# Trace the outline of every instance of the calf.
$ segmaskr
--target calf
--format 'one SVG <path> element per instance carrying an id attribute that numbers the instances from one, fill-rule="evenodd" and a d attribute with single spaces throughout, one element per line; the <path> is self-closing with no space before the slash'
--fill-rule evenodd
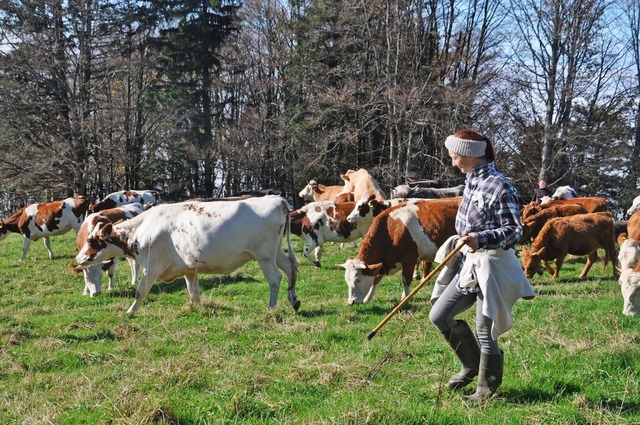
<path id="1" fill-rule="evenodd" d="M 343 191 L 344 187 L 340 185 L 330 186 L 323 185 L 318 183 L 314 180 L 310 180 L 304 188 L 299 192 L 298 196 L 303 199 L 316 202 L 327 201 L 334 201 L 337 195 Z"/>
<path id="2" fill-rule="evenodd" d="M 614 273 L 614 279 L 617 279 L 615 238 L 613 219 L 609 213 L 590 213 L 552 219 L 545 224 L 539 234 L 533 242 L 530 250 L 522 246 L 522 258 L 525 274 L 531 279 L 540 269 L 541 261 L 549 261 L 556 260 L 555 270 L 547 269 L 557 279 L 565 257 L 569 254 L 582 256 L 587 255 L 587 262 L 578 278 L 584 278 L 593 264 L 598 259 L 597 249 L 602 248 L 606 251 L 605 262 L 605 268 L 608 261 L 612 262 Z"/>
<path id="3" fill-rule="evenodd" d="M 143 205 L 156 204 L 159 200 L 159 192 L 154 190 L 124 190 L 109 194 L 101 200 L 90 206 L 90 212 L 97 212 L 102 210 L 133 203 L 139 203 Z"/>
<path id="4" fill-rule="evenodd" d="M 535 205 L 535 203 L 530 203 L 525 206 L 521 214 L 521 219 L 523 220 L 530 216 L 535 214 L 546 208 L 560 205 L 573 204 L 581 205 L 586 209 L 588 213 L 603 212 L 607 212 L 607 202 L 605 198 L 601 197 L 579 197 L 575 198 L 553 200 L 545 204 Z"/>
<path id="5" fill-rule="evenodd" d="M 402 298 L 408 295 L 413 272 L 418 261 L 433 261 L 438 248 L 449 237 L 455 234 L 455 218 L 459 205 L 459 201 L 449 200 L 435 200 L 431 201 L 392 207 L 380 213 L 373 221 L 370 228 L 362 242 L 357 256 L 337 266 L 345 269 L 345 278 L 348 288 L 348 304 L 365 303 L 372 299 L 376 289 L 383 277 L 402 271 L 403 290 Z"/>
<path id="6" fill-rule="evenodd" d="M 20 233 L 23 237 L 23 251 L 21 260 L 25 260 L 31 242 L 42 238 L 51 260 L 54 256 L 51 247 L 50 237 L 64 234 L 72 229 L 77 233 L 83 221 L 89 206 L 89 201 L 81 196 L 67 198 L 65 200 L 48 203 L 35 203 L 22 208 L 12 215 L 0 222 L 0 240 L 4 239 L 9 232 Z"/>
<path id="7" fill-rule="evenodd" d="M 198 274 L 228 274 L 252 260 L 257 260 L 270 286 L 269 310 L 275 308 L 282 276 L 280 269 L 286 274 L 289 282 L 288 300 L 297 312 L 300 304 L 296 296 L 297 264 L 290 241 L 289 222 L 289 207 L 287 201 L 280 196 L 268 195 L 235 201 L 189 202 L 159 205 L 145 211 L 136 217 L 117 224 L 99 222 L 89 235 L 86 242 L 76 257 L 77 263 L 82 266 L 100 263 L 115 257 L 126 257 L 134 259 L 140 265 L 142 273 L 137 287 L 135 300 L 127 312 L 135 312 L 157 278 L 169 282 L 184 275 L 191 300 L 197 304 L 200 300 Z M 288 255 L 282 250 L 282 242 L 286 235 L 288 246 Z"/>
<path id="8" fill-rule="evenodd" d="M 434 199 L 454 197 L 459 197 L 463 195 L 464 185 L 446 188 L 417 187 L 411 187 L 405 184 L 398 186 L 392 190 L 392 198 L 413 198 Z"/>
<path id="9" fill-rule="evenodd" d="M 133 218 L 144 211 L 143 206 L 138 203 L 134 203 L 100 211 L 89 215 L 82 224 L 78 232 L 76 239 L 76 246 L 79 251 L 87 242 L 89 236 L 93 230 L 98 224 L 112 223 L 116 223 Z M 101 293 L 101 287 L 102 271 L 107 272 L 108 278 L 108 290 L 114 289 L 114 278 L 116 266 L 116 260 L 113 258 L 101 264 L 94 264 L 82 267 L 76 264 L 69 264 L 74 272 L 83 274 L 85 283 L 83 295 L 89 295 L 92 297 Z M 134 286 L 137 282 L 138 267 L 134 260 L 127 258 L 132 271 L 131 281 Z"/>
<path id="10" fill-rule="evenodd" d="M 347 216 L 354 208 L 355 202 L 335 202 L 325 201 L 323 202 L 313 202 L 301 208 L 290 213 L 291 219 L 291 232 L 306 242 L 303 253 L 312 266 L 321 267 L 322 245 L 327 242 L 351 242 L 361 238 L 365 235 L 371 223 L 367 222 L 355 224 L 348 221 Z M 313 259 L 311 255 L 312 250 L 315 254 Z"/>
<path id="11" fill-rule="evenodd" d="M 629 316 L 636 317 L 640 317 L 640 272 L 629 268 L 627 268 L 622 270 L 619 281 L 623 298 L 623 314 Z"/>

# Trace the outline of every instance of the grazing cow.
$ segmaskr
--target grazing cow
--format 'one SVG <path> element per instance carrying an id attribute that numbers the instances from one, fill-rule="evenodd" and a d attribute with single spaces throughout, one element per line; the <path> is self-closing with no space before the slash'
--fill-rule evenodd
<path id="1" fill-rule="evenodd" d="M 606 251 L 605 262 L 605 268 L 608 261 L 612 262 L 614 273 L 614 279 L 618 278 L 616 264 L 616 251 L 613 220 L 610 214 L 601 212 L 554 218 L 547 222 L 531 245 L 531 251 L 522 246 L 522 259 L 525 273 L 530 279 L 537 273 L 543 260 L 548 262 L 556 259 L 555 270 L 548 269 L 554 279 L 557 279 L 565 257 L 569 254 L 581 256 L 587 255 L 587 261 L 578 278 L 585 278 L 593 263 L 598 260 L 597 249 L 602 248 Z"/>
<path id="2" fill-rule="evenodd" d="M 59 201 L 48 203 L 34 203 L 22 208 L 9 217 L 0 222 L 0 240 L 4 239 L 9 232 L 20 233 L 23 237 L 23 252 L 21 260 L 25 260 L 31 242 L 42 238 L 51 260 L 54 256 L 51 247 L 50 237 L 64 234 L 72 229 L 77 233 L 89 208 L 89 201 L 80 195 Z"/>
<path id="3" fill-rule="evenodd" d="M 522 243 L 527 243 L 534 240 L 546 222 L 552 218 L 580 214 L 585 214 L 589 212 L 583 206 L 578 204 L 563 204 L 541 209 L 538 213 L 532 215 L 522 220 L 523 230 L 523 234 L 521 240 Z"/>
<path id="4" fill-rule="evenodd" d="M 110 209 L 106 209 L 89 215 L 82 224 L 78 232 L 76 239 L 76 246 L 79 251 L 86 243 L 89 236 L 98 223 L 116 223 L 133 218 L 144 211 L 142 204 L 137 203 L 133 203 Z M 101 289 L 102 271 L 107 272 L 108 278 L 108 289 L 111 290 L 115 288 L 114 279 L 116 267 L 116 260 L 113 258 L 101 264 L 94 264 L 82 267 L 76 264 L 69 265 L 75 273 L 83 273 L 85 285 L 83 295 L 89 295 L 92 297 L 101 293 Z M 137 277 L 138 269 L 137 265 L 133 259 L 127 257 L 132 273 L 131 281 L 134 286 L 137 282 Z"/>
<path id="5" fill-rule="evenodd" d="M 623 297 L 623 314 L 632 317 L 640 317 L 640 271 L 637 271 L 631 268 L 626 268 L 621 271 L 619 282 L 621 286 L 621 290 Z"/>
<path id="6" fill-rule="evenodd" d="M 636 211 L 640 210 L 640 196 L 638 196 L 633 199 L 631 207 L 626 211 L 627 217 L 631 217 Z"/>
<path id="7" fill-rule="evenodd" d="M 90 206 L 90 211 L 95 212 L 116 207 L 122 205 L 134 203 L 139 203 L 143 205 L 157 203 L 159 199 L 159 192 L 154 190 L 124 190 L 109 194 L 101 200 Z"/>
<path id="8" fill-rule="evenodd" d="M 555 191 L 551 197 L 551 200 L 565 199 L 569 199 L 573 198 L 578 197 L 577 193 L 574 189 L 569 186 L 559 186 Z"/>
<path id="9" fill-rule="evenodd" d="M 455 218 L 459 205 L 459 200 L 450 199 L 416 203 L 411 205 L 399 205 L 385 210 L 374 219 L 369 230 L 363 240 L 356 258 L 350 258 L 344 263 L 337 266 L 345 269 L 345 278 L 348 288 L 348 304 L 365 303 L 371 300 L 378 285 L 384 276 L 393 275 L 402 269 L 403 298 L 408 295 L 414 269 L 418 261 L 433 261 L 438 248 L 449 237 L 455 234 Z"/>
<path id="10" fill-rule="evenodd" d="M 640 242 L 633 239 L 625 239 L 621 241 L 619 250 L 618 255 L 618 260 L 620 264 L 620 268 L 623 270 L 627 268 L 632 268 L 640 271 L 640 264 L 638 264 L 638 260 L 640 260 Z"/>
<path id="11" fill-rule="evenodd" d="M 577 197 L 575 198 L 554 200 L 545 204 L 535 205 L 535 203 L 530 203 L 525 206 L 521 214 L 521 219 L 523 220 L 530 216 L 535 214 L 542 210 L 542 209 L 565 204 L 577 204 L 581 205 L 586 209 L 588 213 L 601 212 L 607 212 L 607 202 L 605 198 L 601 197 Z"/>
<path id="12" fill-rule="evenodd" d="M 464 185 L 446 188 L 439 188 L 419 187 L 417 186 L 411 187 L 405 184 L 392 189 L 392 198 L 412 198 L 435 199 L 462 196 L 464 189 Z"/>
<path id="13" fill-rule="evenodd" d="M 184 275 L 191 300 L 197 304 L 200 299 L 198 274 L 228 274 L 252 260 L 257 260 L 270 286 L 269 309 L 275 309 L 282 275 L 280 270 L 284 271 L 288 280 L 288 300 L 297 312 L 301 303 L 296 298 L 297 263 L 291 244 L 289 226 L 289 207 L 287 201 L 279 196 L 269 195 L 262 197 L 235 201 L 187 202 L 159 205 L 149 209 L 132 219 L 117 224 L 98 223 L 76 257 L 77 263 L 82 266 L 99 263 L 115 257 L 128 257 L 136 260 L 142 271 L 137 288 L 135 300 L 127 312 L 135 312 L 157 278 L 169 282 Z M 286 235 L 288 246 L 288 255 L 282 250 L 282 242 Z"/>
<path id="14" fill-rule="evenodd" d="M 352 170 L 348 170 L 345 174 L 340 174 L 345 183 L 344 187 L 341 193 L 353 192 L 354 196 L 354 199 L 360 199 L 366 196 L 375 195 L 377 200 L 381 201 L 386 199 L 386 195 L 378 183 L 366 169 L 362 168 L 356 171 Z"/>
<path id="15" fill-rule="evenodd" d="M 363 237 L 366 233 L 371 223 L 364 223 L 354 224 L 346 220 L 347 216 L 354 208 L 355 202 L 336 202 L 325 201 L 310 203 L 301 208 L 290 213 L 291 219 L 291 233 L 300 237 L 306 244 L 303 253 L 313 267 L 321 267 L 322 245 L 327 242 L 352 242 Z M 314 258 L 310 255 L 313 250 Z"/>
<path id="16" fill-rule="evenodd" d="M 318 183 L 314 180 L 310 180 L 304 188 L 299 192 L 298 196 L 303 199 L 316 202 L 325 201 L 334 201 L 337 195 L 343 191 L 344 187 L 340 185 L 330 186 L 323 185 Z"/>

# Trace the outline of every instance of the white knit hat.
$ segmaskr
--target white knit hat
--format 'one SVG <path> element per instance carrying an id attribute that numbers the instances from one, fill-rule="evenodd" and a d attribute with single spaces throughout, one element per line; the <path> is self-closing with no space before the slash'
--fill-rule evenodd
<path id="1" fill-rule="evenodd" d="M 445 140 L 445 147 L 449 150 L 461 156 L 472 157 L 481 157 L 485 155 L 486 147 L 486 142 L 483 140 L 472 140 L 464 139 L 451 135 Z"/>

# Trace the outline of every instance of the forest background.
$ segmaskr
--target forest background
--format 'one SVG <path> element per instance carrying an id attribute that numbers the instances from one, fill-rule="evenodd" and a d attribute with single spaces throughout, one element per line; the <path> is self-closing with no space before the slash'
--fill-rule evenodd
<path id="1" fill-rule="evenodd" d="M 224 196 L 247 189 L 278 188 L 298 206 L 297 194 L 310 178 L 329 185 L 342 183 L 338 175 L 350 169 L 367 168 L 386 190 L 406 181 L 439 178 L 448 186 L 460 184 L 465 177 L 452 168 L 442 142 L 447 135 L 462 127 L 475 127 L 496 142 L 498 168 L 517 186 L 523 202 L 529 201 L 539 178 L 546 178 L 552 187 L 569 184 L 584 196 L 606 196 L 612 210 L 620 215 L 640 192 L 640 0 L 336 0 L 156 1 L 110 0 L 0 0 L 0 212 L 8 213 L 29 202 L 43 202 L 78 194 L 95 199 L 120 189 L 157 189 L 165 201 Z"/>

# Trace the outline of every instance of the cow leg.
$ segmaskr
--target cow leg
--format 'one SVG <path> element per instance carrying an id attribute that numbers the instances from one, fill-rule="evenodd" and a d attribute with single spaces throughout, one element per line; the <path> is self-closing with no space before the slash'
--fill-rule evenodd
<path id="1" fill-rule="evenodd" d="M 131 271 L 131 284 L 133 285 L 137 285 L 138 281 L 138 276 L 139 268 L 138 264 L 134 259 L 128 258 L 127 258 Z"/>
<path id="2" fill-rule="evenodd" d="M 554 275 L 554 269 L 551 268 L 549 261 L 545 260 L 543 260 L 544 265 L 546 269 L 549 274 Z"/>
<path id="3" fill-rule="evenodd" d="M 184 275 L 188 291 L 192 302 L 200 304 L 200 298 L 199 283 L 198 274 L 194 273 L 193 275 Z"/>
<path id="4" fill-rule="evenodd" d="M 148 268 L 143 268 L 142 273 L 141 279 L 138 283 L 135 296 L 135 300 L 127 311 L 127 313 L 132 313 L 137 311 L 144 298 L 148 295 L 148 293 L 156 278 L 156 274 L 150 274 Z"/>
<path id="5" fill-rule="evenodd" d="M 553 273 L 553 277 L 554 279 L 558 279 L 559 275 L 559 272 L 563 264 L 564 258 L 564 256 L 559 256 L 556 260 L 555 265 L 555 269 Z"/>
<path id="6" fill-rule="evenodd" d="M 52 259 L 54 258 L 54 255 L 52 251 L 50 239 L 49 237 L 43 237 L 43 241 L 45 246 L 48 251 L 49 258 Z"/>
<path id="7" fill-rule="evenodd" d="M 25 236 L 23 236 L 23 253 L 21 259 L 21 261 L 24 261 L 26 259 L 26 255 L 28 251 L 29 247 L 31 243 L 31 239 Z"/>
<path id="8" fill-rule="evenodd" d="M 288 283 L 287 293 L 288 299 L 293 308 L 297 312 L 300 306 L 300 302 L 297 298 L 296 292 L 297 272 L 297 264 L 293 256 L 289 257 L 279 248 L 276 258 L 277 267 L 284 272 L 287 277 Z"/>
<path id="9" fill-rule="evenodd" d="M 314 260 L 311 256 L 311 251 L 313 250 L 317 258 L 318 253 L 314 250 L 321 247 L 313 240 L 309 240 L 303 251 L 304 256 L 306 257 L 312 266 L 317 267 L 321 267 L 320 263 L 318 259 Z"/>
<path id="10" fill-rule="evenodd" d="M 282 274 L 276 265 L 276 261 L 265 260 L 261 259 L 256 261 L 258 261 L 265 276 L 269 284 L 270 290 L 270 297 L 268 307 L 269 311 L 276 307 L 280 283 L 282 278 Z"/>
<path id="11" fill-rule="evenodd" d="M 367 302 L 371 301 L 380 282 L 382 278 L 382 276 L 379 276 L 375 277 L 372 285 L 369 291 L 363 300 L 363 303 L 367 303 Z"/>
<path id="12" fill-rule="evenodd" d="M 594 249 L 587 257 L 587 259 L 584 267 L 582 271 L 579 276 L 579 279 L 585 278 L 590 269 L 595 262 L 597 262 L 598 258 L 597 253 L 597 249 Z"/>
<path id="13" fill-rule="evenodd" d="M 114 278 L 116 269 L 116 259 L 111 259 L 109 264 L 106 270 L 108 278 L 108 290 L 110 291 L 114 289 L 115 289 L 115 282 Z"/>

